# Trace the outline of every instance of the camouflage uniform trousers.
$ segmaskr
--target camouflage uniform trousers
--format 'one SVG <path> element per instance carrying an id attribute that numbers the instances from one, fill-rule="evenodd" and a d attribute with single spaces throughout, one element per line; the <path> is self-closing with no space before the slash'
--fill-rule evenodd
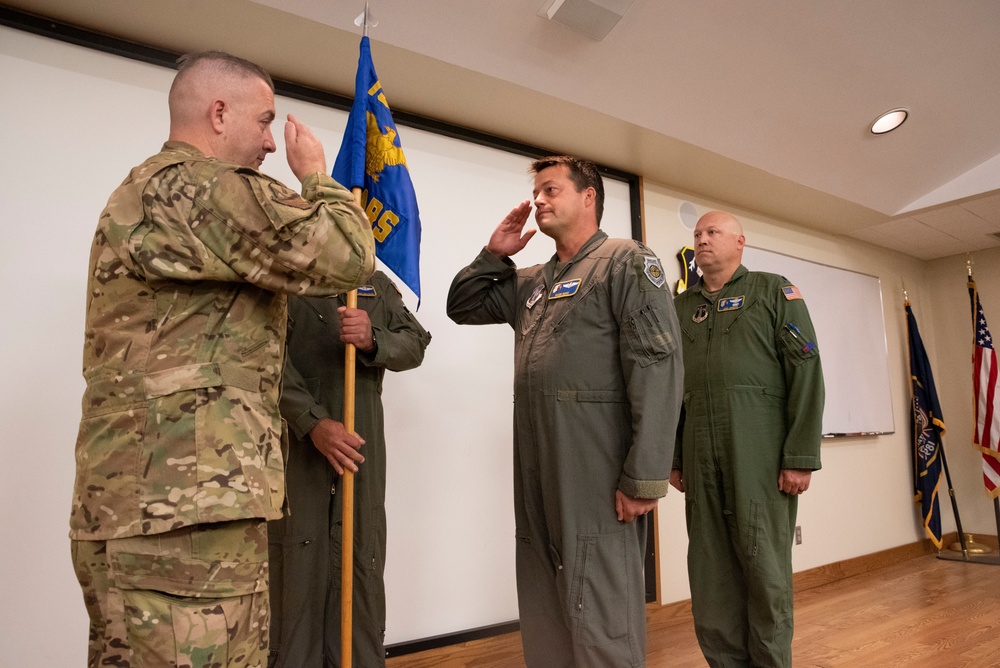
<path id="1" fill-rule="evenodd" d="M 82 588 L 90 622 L 88 667 L 149 668 L 262 667 L 266 665 L 269 630 L 267 539 L 265 520 L 253 519 L 191 526 L 161 534 L 100 541 L 72 541 L 72 553 L 76 574 Z"/>

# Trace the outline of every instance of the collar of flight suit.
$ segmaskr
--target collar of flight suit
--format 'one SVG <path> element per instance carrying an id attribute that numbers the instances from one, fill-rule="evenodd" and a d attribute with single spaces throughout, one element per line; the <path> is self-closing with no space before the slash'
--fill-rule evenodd
<path id="1" fill-rule="evenodd" d="M 583 245 L 571 259 L 562 265 L 560 272 L 563 272 L 602 244 L 608 239 L 608 234 L 599 228 Z M 559 262 L 557 253 L 553 255 L 545 267 L 545 272 L 548 284 L 555 280 L 556 268 Z"/>

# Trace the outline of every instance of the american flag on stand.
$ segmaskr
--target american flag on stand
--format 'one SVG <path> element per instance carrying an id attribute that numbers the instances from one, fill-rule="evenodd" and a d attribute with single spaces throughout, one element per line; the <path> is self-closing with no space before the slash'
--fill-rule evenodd
<path id="1" fill-rule="evenodd" d="M 1000 397 L 997 393 L 997 382 L 998 376 L 997 357 L 993 342 L 981 304 L 975 282 L 970 273 L 968 284 L 975 333 L 973 359 L 973 378 L 975 423 L 974 443 L 980 447 L 983 457 L 983 475 L 987 494 L 994 499 L 1000 496 Z"/>

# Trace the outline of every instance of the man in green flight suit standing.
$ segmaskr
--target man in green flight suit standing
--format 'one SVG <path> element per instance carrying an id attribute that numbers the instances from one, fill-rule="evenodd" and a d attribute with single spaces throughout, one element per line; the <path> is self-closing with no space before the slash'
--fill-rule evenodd
<path id="1" fill-rule="evenodd" d="M 509 257 L 522 250 L 535 231 L 522 233 L 532 202 L 521 202 L 500 224 L 479 256 L 455 277 L 447 301 L 448 315 L 459 324 L 508 323 L 515 332 L 514 411 L 514 491 L 518 604 L 525 663 L 531 668 L 607 668 L 644 666 L 646 633 L 643 560 L 648 514 L 667 491 L 683 376 L 677 320 L 659 260 L 641 243 L 628 239 L 611 239 L 599 228 L 604 202 L 603 180 L 593 163 L 562 155 L 533 162 L 535 219 L 540 230 L 555 241 L 556 253 L 546 264 L 518 270 Z"/>
<path id="2" fill-rule="evenodd" d="M 281 411 L 292 432 L 286 475 L 290 515 L 269 524 L 272 622 L 271 629 L 271 668 L 322 668 L 341 664 L 341 529 L 343 496 L 339 484 L 345 468 L 355 473 L 352 635 L 354 665 L 366 668 L 385 666 L 384 638 L 386 617 L 384 575 L 386 552 L 386 448 L 381 395 L 385 370 L 401 371 L 419 367 L 431 338 L 404 304 L 396 287 L 383 272 L 375 271 L 370 284 L 358 288 L 358 309 L 347 308 L 343 297 L 293 297 L 289 303 L 288 355 L 284 369 Z M 355 433 L 348 433 L 343 426 L 345 344 L 352 343 L 357 348 L 355 382 L 356 420 Z"/>
<path id="3" fill-rule="evenodd" d="M 675 303 L 683 334 L 685 389 L 682 422 L 670 482 L 685 494 L 689 540 L 688 565 L 695 629 L 703 653 L 712 668 L 790 668 L 793 627 L 791 549 L 799 494 L 808 489 L 812 472 L 820 468 L 820 444 L 824 395 L 823 375 L 811 320 L 799 290 L 780 275 L 749 271 L 741 263 L 745 239 L 737 218 L 717 210 L 700 217 L 694 232 L 695 258 L 703 276 L 700 284 L 676 297 Z"/>

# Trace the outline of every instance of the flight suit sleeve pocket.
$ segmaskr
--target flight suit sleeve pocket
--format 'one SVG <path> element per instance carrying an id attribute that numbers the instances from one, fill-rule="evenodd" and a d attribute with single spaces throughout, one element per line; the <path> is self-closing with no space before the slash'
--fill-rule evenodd
<path id="1" fill-rule="evenodd" d="M 793 323 L 788 323 L 780 329 L 777 338 L 780 344 L 780 348 L 783 352 L 784 357 L 795 366 L 818 356 L 818 349 L 815 341 L 806 335 Z"/>
<path id="2" fill-rule="evenodd" d="M 640 365 L 644 367 L 670 356 L 678 347 L 678 342 L 675 335 L 671 332 L 669 314 L 664 312 L 663 306 L 652 302 L 633 312 L 629 316 L 626 328 L 626 336 L 630 350 Z"/>

